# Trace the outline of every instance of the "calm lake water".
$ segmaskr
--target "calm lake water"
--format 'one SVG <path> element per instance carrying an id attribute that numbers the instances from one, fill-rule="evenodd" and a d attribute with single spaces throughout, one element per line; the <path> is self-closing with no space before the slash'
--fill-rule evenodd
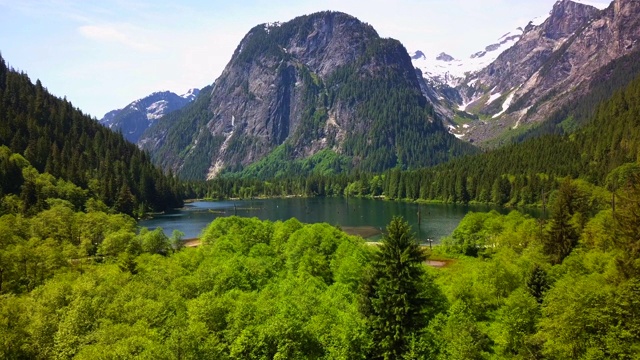
<path id="1" fill-rule="evenodd" d="M 384 229 L 393 216 L 399 215 L 409 222 L 418 238 L 425 244 L 429 238 L 437 244 L 442 237 L 450 235 L 467 212 L 489 211 L 495 209 L 504 214 L 510 210 L 478 205 L 471 205 L 417 204 L 413 203 L 367 199 L 325 198 L 288 198 L 286 199 L 268 199 L 206 202 L 200 201 L 188 204 L 182 209 L 139 222 L 139 225 L 152 229 L 160 226 L 169 237 L 174 229 L 182 231 L 187 239 L 198 237 L 204 228 L 216 218 L 236 215 L 246 217 L 256 217 L 262 220 L 286 220 L 294 217 L 304 223 L 326 222 L 332 225 L 338 225 L 349 232 L 361 233 L 370 240 L 380 239 L 379 230 Z M 418 211 L 420 215 L 420 227 L 418 230 Z"/>

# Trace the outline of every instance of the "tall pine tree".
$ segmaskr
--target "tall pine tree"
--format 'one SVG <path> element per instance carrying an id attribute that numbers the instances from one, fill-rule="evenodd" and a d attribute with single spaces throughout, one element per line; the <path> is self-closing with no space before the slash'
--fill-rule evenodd
<path id="1" fill-rule="evenodd" d="M 368 314 L 375 345 L 370 357 L 382 359 L 400 359 L 409 349 L 411 340 L 421 329 L 425 327 L 428 321 L 425 310 L 429 304 L 429 300 L 426 295 L 426 288 L 423 277 L 425 272 L 423 262 L 427 259 L 416 242 L 407 222 L 399 217 L 394 217 L 387 227 L 387 233 L 384 237 L 380 249 L 375 258 L 375 268 L 368 296 Z"/>
<path id="2" fill-rule="evenodd" d="M 576 191 L 569 178 L 565 178 L 560 185 L 556 198 L 552 205 L 551 214 L 551 221 L 549 229 L 543 239 L 543 249 L 546 255 L 548 255 L 553 264 L 560 264 L 564 258 L 568 256 L 577 244 L 579 239 L 579 232 L 573 224 L 571 220 L 574 213 L 574 208 L 573 204 Z"/>

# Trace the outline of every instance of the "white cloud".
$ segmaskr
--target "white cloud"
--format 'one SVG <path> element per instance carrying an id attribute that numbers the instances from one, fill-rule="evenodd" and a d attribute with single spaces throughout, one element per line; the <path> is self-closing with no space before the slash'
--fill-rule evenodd
<path id="1" fill-rule="evenodd" d="M 117 43 L 138 51 L 147 52 L 153 52 L 158 51 L 161 49 L 152 43 L 147 41 L 139 40 L 112 25 L 83 25 L 78 28 L 79 33 L 87 39 L 105 42 Z"/>
<path id="2" fill-rule="evenodd" d="M 56 95 L 66 95 L 84 110 L 97 116 L 161 88 L 181 92 L 189 88 L 210 84 L 219 76 L 242 37 L 255 25 L 266 22 L 287 21 L 297 16 L 329 9 L 349 13 L 370 24 L 384 37 L 392 37 L 402 41 L 409 51 L 419 49 L 432 55 L 444 51 L 458 58 L 465 57 L 496 41 L 502 34 L 526 23 L 534 17 L 548 13 L 556 0 L 299 0 L 257 0 L 223 1 L 192 0 L 181 2 L 161 0 L 111 0 L 97 1 L 75 0 L 0 0 L 0 42 L 8 59 L 43 81 Z M 603 3 L 609 0 L 576 0 Z"/>

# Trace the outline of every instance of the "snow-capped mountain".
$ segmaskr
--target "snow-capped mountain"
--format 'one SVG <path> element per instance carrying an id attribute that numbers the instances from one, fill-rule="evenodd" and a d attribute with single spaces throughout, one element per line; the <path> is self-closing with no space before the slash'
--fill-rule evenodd
<path id="1" fill-rule="evenodd" d="M 630 71 L 628 64 L 635 62 L 640 42 L 640 3 L 636 0 L 614 0 L 606 9 L 603 4 L 589 1 L 559 0 L 553 7 L 548 17 L 539 26 L 532 23 L 525 28 L 523 34 L 516 44 L 505 50 L 488 66 L 466 77 L 456 88 L 462 99 L 458 105 L 456 116 L 469 114 L 469 121 L 458 121 L 452 133 L 470 142 L 499 144 L 506 133 L 511 130 L 526 131 L 562 112 L 565 117 L 571 106 L 595 88 L 615 87 L 611 74 L 618 66 Z"/>
<path id="2" fill-rule="evenodd" d="M 510 31 L 500 37 L 493 43 L 463 59 L 458 59 L 444 52 L 436 53 L 428 53 L 418 50 L 410 54 L 413 63 L 416 68 L 420 69 L 425 78 L 429 79 L 440 85 L 446 85 L 453 87 L 460 85 L 467 75 L 478 72 L 492 63 L 505 51 L 510 48 L 518 42 L 525 32 L 544 23 L 549 18 L 550 13 L 532 19 L 526 24 Z M 591 3 L 587 0 L 577 0 L 578 3 Z"/>
<path id="3" fill-rule="evenodd" d="M 194 101 L 199 94 L 200 92 L 200 90 L 196 88 L 192 88 L 194 89 L 189 89 L 185 94 L 179 95 L 182 97 L 188 100 L 189 102 Z"/>
<path id="4" fill-rule="evenodd" d="M 459 86 L 467 75 L 480 71 L 495 61 L 499 55 L 516 44 L 524 34 L 535 27 L 542 25 L 551 16 L 551 12 L 535 18 L 522 26 L 508 32 L 498 38 L 496 42 L 487 46 L 482 50 L 478 51 L 463 59 L 458 59 L 450 55 L 443 52 L 438 53 L 436 52 L 431 53 L 418 50 L 410 54 L 413 63 L 415 67 L 421 70 L 426 80 L 432 80 L 439 85 L 446 85 L 453 87 Z M 609 4 L 608 2 L 587 0 L 574 0 L 570 2 L 591 6 L 603 11 Z"/>
<path id="5" fill-rule="evenodd" d="M 438 54 L 434 53 L 426 53 L 420 50 L 416 51 L 411 55 L 412 61 L 415 67 L 420 69 L 425 77 L 429 78 L 440 84 L 445 84 L 452 87 L 458 86 L 467 75 L 478 71 L 495 61 L 500 54 L 512 46 L 520 39 L 524 32 L 524 27 L 518 27 L 502 36 L 494 43 L 475 53 L 464 59 L 457 59 L 450 55 L 443 52 Z M 533 21 L 529 23 L 535 25 Z"/>
<path id="6" fill-rule="evenodd" d="M 443 120 L 447 121 L 451 133 L 470 142 L 486 142 L 499 136 L 507 129 L 515 129 L 521 125 L 542 122 L 557 108 L 571 99 L 583 95 L 595 72 L 610 62 L 636 49 L 635 44 L 639 42 L 634 18 L 640 9 L 638 0 L 614 0 L 612 4 L 602 0 L 558 0 L 548 14 L 536 18 L 525 25 L 503 35 L 494 43 L 464 59 L 459 59 L 444 53 L 417 51 L 411 55 L 413 64 L 423 76 L 422 92 Z"/>
<path id="7" fill-rule="evenodd" d="M 108 112 L 99 122 L 105 126 L 115 131 L 121 130 L 126 139 L 134 143 L 136 143 L 144 131 L 156 120 L 171 112 L 178 110 L 194 100 L 199 95 L 199 89 L 189 89 L 184 95 L 178 95 L 170 91 L 157 92 L 131 103 L 124 108 Z"/>

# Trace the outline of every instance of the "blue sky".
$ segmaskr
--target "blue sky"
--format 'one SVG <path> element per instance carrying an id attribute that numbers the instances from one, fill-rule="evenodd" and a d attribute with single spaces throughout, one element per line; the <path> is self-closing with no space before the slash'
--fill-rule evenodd
<path id="1" fill-rule="evenodd" d="M 297 16 L 325 10 L 343 11 L 371 24 L 381 36 L 399 39 L 409 51 L 420 49 L 428 55 L 444 51 L 456 57 L 466 57 L 494 41 L 503 34 L 549 12 L 555 0 L 250 0 L 221 1 L 217 0 L 172 1 L 156 0 L 0 0 L 0 53 L 10 65 L 29 74 L 32 80 L 40 79 L 53 94 L 66 98 L 86 113 L 101 119 L 107 111 L 125 106 L 130 102 L 156 91 L 167 90 L 181 93 L 190 88 L 211 84 L 221 73 L 239 42 L 249 29 L 260 23 L 290 20 Z M 608 0 L 584 0 L 604 7 Z"/>

